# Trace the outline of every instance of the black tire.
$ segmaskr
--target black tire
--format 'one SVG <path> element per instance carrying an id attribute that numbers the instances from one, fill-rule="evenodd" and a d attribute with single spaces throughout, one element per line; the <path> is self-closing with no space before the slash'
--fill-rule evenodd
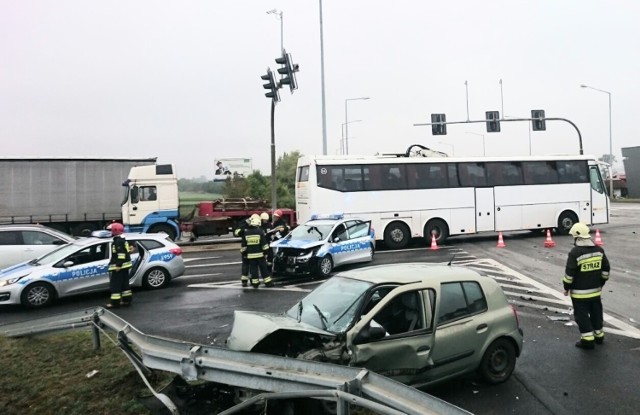
<path id="1" fill-rule="evenodd" d="M 24 307 L 31 308 L 41 308 L 49 305 L 55 300 L 55 290 L 50 284 L 42 282 L 36 282 L 24 288 L 21 294 L 21 303 Z"/>
<path id="2" fill-rule="evenodd" d="M 432 235 L 435 235 L 435 237 L 437 244 L 444 244 L 446 240 L 449 236 L 449 231 L 448 226 L 444 220 L 440 219 L 432 219 L 425 225 L 424 232 L 424 236 L 427 243 L 431 242 Z"/>
<path id="3" fill-rule="evenodd" d="M 318 276 L 325 278 L 329 277 L 333 269 L 333 263 L 332 259 L 330 255 L 326 255 L 323 257 L 317 259 L 316 268 L 316 272 Z"/>
<path id="4" fill-rule="evenodd" d="M 478 371 L 483 381 L 492 384 L 497 384 L 505 382 L 511 375 L 515 367 L 516 359 L 516 352 L 515 347 L 511 341 L 505 338 L 499 338 L 489 345 L 482 358 Z"/>
<path id="5" fill-rule="evenodd" d="M 170 225 L 164 224 L 155 224 L 157 225 L 153 225 L 149 230 L 148 233 L 163 233 L 167 234 L 172 241 L 175 241 L 177 235 L 176 234 L 175 230 Z M 194 235 L 195 237 L 195 232 Z"/>
<path id="6" fill-rule="evenodd" d="M 144 274 L 143 279 L 143 286 L 148 289 L 160 289 L 166 287 L 169 283 L 171 278 L 167 270 L 163 268 L 159 267 L 155 267 L 150 269 Z"/>
<path id="7" fill-rule="evenodd" d="M 571 211 L 565 211 L 560 214 L 558 221 L 557 230 L 558 234 L 564 235 L 568 235 L 571 228 L 574 224 L 578 222 L 578 219 L 575 213 Z"/>
<path id="8" fill-rule="evenodd" d="M 410 231 L 407 225 L 402 222 L 393 222 L 386 226 L 384 233 L 384 242 L 387 247 L 391 249 L 402 249 L 406 247 L 409 243 L 411 238 Z"/>
<path id="9" fill-rule="evenodd" d="M 72 227 L 72 232 L 74 236 L 83 237 L 87 237 L 91 236 L 91 233 L 97 230 L 98 230 L 98 226 L 93 223 L 88 222 L 84 223 L 81 223 L 76 225 Z"/>

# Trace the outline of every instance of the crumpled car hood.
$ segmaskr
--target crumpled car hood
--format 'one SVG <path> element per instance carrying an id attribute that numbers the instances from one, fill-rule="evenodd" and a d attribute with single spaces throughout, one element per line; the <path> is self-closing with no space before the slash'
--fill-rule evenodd
<path id="1" fill-rule="evenodd" d="M 241 311 L 234 311 L 234 321 L 231 333 L 227 341 L 227 347 L 233 350 L 244 351 L 249 351 L 261 341 L 269 335 L 279 330 L 283 330 L 296 331 L 319 334 L 335 338 L 335 334 L 319 329 L 306 323 L 300 322 L 284 314 L 275 314 L 259 312 Z"/>
<path id="2" fill-rule="evenodd" d="M 272 243 L 270 247 L 283 248 L 290 248 L 307 249 L 322 245 L 323 245 L 327 242 L 323 241 L 311 240 L 293 240 L 284 238 Z"/>

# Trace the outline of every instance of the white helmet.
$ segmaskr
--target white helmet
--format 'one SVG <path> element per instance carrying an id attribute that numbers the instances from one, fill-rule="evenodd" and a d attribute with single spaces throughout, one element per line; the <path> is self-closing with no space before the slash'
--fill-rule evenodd
<path id="1" fill-rule="evenodd" d="M 261 220 L 268 221 L 269 219 L 269 214 L 265 212 L 262 212 L 260 215 Z"/>
<path id="2" fill-rule="evenodd" d="M 572 226 L 572 227 L 569 232 L 569 234 L 573 236 L 574 238 L 589 239 L 590 237 L 589 232 L 590 232 L 589 228 L 586 224 L 582 223 L 577 223 Z"/>
<path id="3" fill-rule="evenodd" d="M 250 222 L 249 222 L 251 226 L 260 226 L 261 224 L 261 220 L 259 215 L 257 214 L 252 214 L 250 218 Z"/>

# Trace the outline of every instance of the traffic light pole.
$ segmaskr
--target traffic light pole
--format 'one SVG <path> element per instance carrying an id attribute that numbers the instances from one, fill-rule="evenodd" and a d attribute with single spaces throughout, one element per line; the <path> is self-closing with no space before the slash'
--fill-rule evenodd
<path id="1" fill-rule="evenodd" d="M 276 162 L 275 157 L 276 153 L 275 148 L 275 130 L 274 126 L 275 112 L 275 101 L 271 100 L 271 159 L 271 198 L 272 214 L 277 208 L 277 203 L 276 180 Z"/>
<path id="2" fill-rule="evenodd" d="M 571 121 L 567 119 L 561 118 L 516 118 L 502 119 L 504 118 L 496 120 L 478 120 L 458 121 L 440 122 L 424 123 L 412 124 L 415 126 L 424 126 L 439 125 L 458 124 L 481 123 L 487 123 L 487 121 L 509 122 L 522 121 L 526 121 L 531 122 L 540 120 L 549 121 L 564 121 L 572 125 L 576 131 L 578 135 L 579 145 L 579 151 L 580 155 L 583 155 L 583 146 L 581 133 L 577 126 Z"/>

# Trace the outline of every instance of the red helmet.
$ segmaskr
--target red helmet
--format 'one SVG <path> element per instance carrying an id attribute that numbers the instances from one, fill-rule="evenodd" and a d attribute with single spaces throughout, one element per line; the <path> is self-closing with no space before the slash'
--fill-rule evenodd
<path id="1" fill-rule="evenodd" d="M 273 214 L 273 215 L 278 217 L 282 217 L 283 214 L 281 209 L 276 209 Z"/>
<path id="2" fill-rule="evenodd" d="M 108 229 L 110 229 L 113 236 L 115 236 L 120 235 L 124 233 L 124 227 L 122 224 L 118 223 L 111 223 L 113 224 L 109 225 Z"/>

